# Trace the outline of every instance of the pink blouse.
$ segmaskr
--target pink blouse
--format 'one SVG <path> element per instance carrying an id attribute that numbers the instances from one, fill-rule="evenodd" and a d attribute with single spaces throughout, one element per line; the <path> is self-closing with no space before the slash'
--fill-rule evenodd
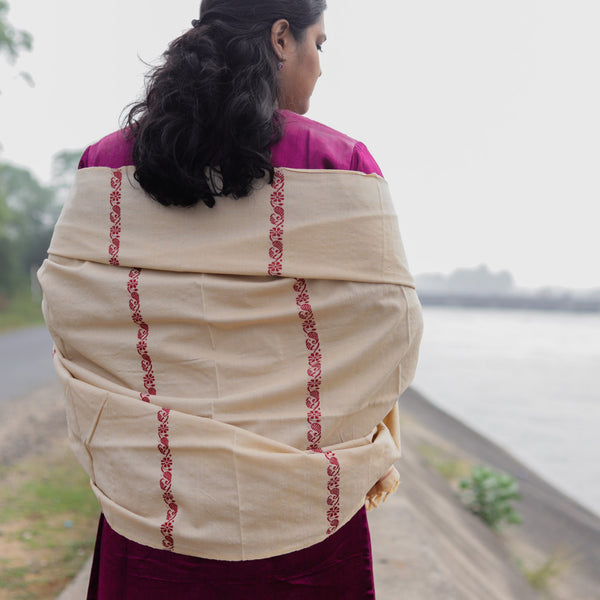
<path id="1" fill-rule="evenodd" d="M 359 171 L 367 174 L 374 173 L 382 176 L 379 166 L 363 144 L 329 127 L 289 111 L 281 111 L 284 121 L 284 133 L 282 139 L 272 147 L 272 161 L 274 166 L 303 169 L 329 169 Z M 94 167 L 102 167 L 117 168 L 133 164 L 132 155 L 133 140 L 126 140 L 120 130 L 107 136 L 86 149 L 79 164 L 79 168 Z"/>

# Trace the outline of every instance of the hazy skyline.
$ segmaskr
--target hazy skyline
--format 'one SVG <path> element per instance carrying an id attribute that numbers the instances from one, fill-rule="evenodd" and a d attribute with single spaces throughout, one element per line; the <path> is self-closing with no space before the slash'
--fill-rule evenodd
<path id="1" fill-rule="evenodd" d="M 600 287 L 596 261 L 600 253 L 600 238 L 596 232 L 600 183 L 597 173 L 600 156 L 600 82 L 598 75 L 600 4 L 594 0 L 506 0 L 502 3 L 467 0 L 418 2 L 374 0 L 366 5 L 355 0 L 330 0 L 325 22 L 329 39 L 322 58 L 323 71 L 308 116 L 364 141 L 380 164 L 392 188 L 411 268 L 415 273 L 444 272 L 485 263 L 494 271 L 509 269 L 519 286 L 553 285 L 580 288 Z M 106 0 L 101 4 L 77 0 L 11 0 L 10 23 L 34 34 L 34 49 L 11 68 L 0 58 L 0 159 L 29 167 L 43 180 L 48 181 L 51 156 L 62 149 L 82 148 L 117 128 L 121 110 L 139 95 L 146 69 L 139 58 L 154 63 L 171 40 L 185 30 L 198 14 L 199 1 L 175 0 L 167 7 L 156 0 Z M 37 84 L 32 89 L 17 76 L 18 70 L 28 70 Z"/>

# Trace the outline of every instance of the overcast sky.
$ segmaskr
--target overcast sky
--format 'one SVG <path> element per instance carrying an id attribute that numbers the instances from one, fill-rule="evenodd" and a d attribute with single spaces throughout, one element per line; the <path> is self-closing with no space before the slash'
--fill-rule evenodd
<path id="1" fill-rule="evenodd" d="M 445 272 L 486 263 L 492 270 L 509 269 L 521 287 L 551 285 L 582 288 L 600 287 L 600 209 L 600 34 L 600 1 L 588 0 L 330 0 L 325 22 L 329 39 L 322 60 L 323 71 L 308 115 L 365 142 L 390 181 L 412 272 Z M 44 181 L 49 180 L 51 156 L 62 149 L 82 148 L 117 128 L 122 108 L 139 96 L 146 68 L 141 61 L 155 62 L 170 40 L 186 29 L 198 13 L 198 0 L 103 0 L 12 0 L 9 18 L 13 24 L 34 34 L 34 49 L 11 68 L 0 58 L 0 159 L 31 168 Z M 36 82 L 32 89 L 17 74 L 27 70 Z"/>

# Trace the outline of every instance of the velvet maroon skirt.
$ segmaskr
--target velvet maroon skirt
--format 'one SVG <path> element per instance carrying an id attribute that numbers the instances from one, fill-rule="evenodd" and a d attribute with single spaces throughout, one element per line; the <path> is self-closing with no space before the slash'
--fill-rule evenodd
<path id="1" fill-rule="evenodd" d="M 375 598 L 370 537 L 366 513 L 364 507 L 348 523 L 322 542 L 305 549 L 265 559 L 235 562 L 196 558 L 144 546 L 128 539 L 115 532 L 101 515 L 97 536 L 87 600 L 271 600 L 370 600 Z"/>

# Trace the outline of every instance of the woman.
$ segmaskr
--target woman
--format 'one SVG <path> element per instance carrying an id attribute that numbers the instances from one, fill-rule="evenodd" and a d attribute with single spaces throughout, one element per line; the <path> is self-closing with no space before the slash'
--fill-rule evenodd
<path id="1" fill-rule="evenodd" d="M 375 162 L 362 144 L 303 117 L 320 72 L 319 52 L 324 41 L 324 0 L 203 0 L 200 19 L 166 51 L 164 64 L 151 73 L 145 99 L 131 109 L 124 132 L 113 133 L 85 151 L 71 196 L 57 225 L 47 260 L 40 271 L 46 320 L 55 342 L 55 364 L 66 391 L 69 431 L 74 452 L 88 473 L 102 510 L 88 598 L 286 598 L 374 598 L 373 577 L 365 503 L 375 505 L 398 485 L 394 463 L 399 456 L 397 398 L 413 377 L 421 331 L 420 308 L 407 267 L 387 187 Z"/>

